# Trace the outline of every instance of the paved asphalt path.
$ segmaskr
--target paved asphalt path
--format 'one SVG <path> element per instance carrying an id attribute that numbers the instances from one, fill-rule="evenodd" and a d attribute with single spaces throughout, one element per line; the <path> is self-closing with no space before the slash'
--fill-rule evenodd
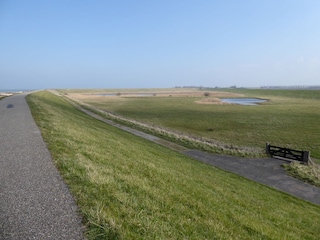
<path id="1" fill-rule="evenodd" d="M 296 197 L 300 198 L 315 204 L 320 205 L 320 188 L 309 184 L 287 175 L 287 174 L 282 165 L 289 162 L 286 161 L 272 158 L 258 159 L 253 159 L 241 158 L 230 156 L 213 154 L 197 150 L 188 149 L 176 144 L 146 133 L 115 123 L 100 116 L 92 112 L 78 106 L 77 107 L 84 112 L 99 120 L 143 138 L 156 143 L 170 148 L 183 154 L 195 159 L 206 163 L 229 172 L 231 172 L 260 183 L 284 192 Z"/>
<path id="2" fill-rule="evenodd" d="M 64 183 L 53 163 L 49 152 L 44 143 L 39 130 L 32 117 L 28 106 L 25 100 L 25 94 L 20 94 L 0 100 L 0 240 L 11 239 L 17 240 L 22 239 L 75 239 L 84 239 L 83 234 L 84 229 L 81 223 L 81 219 L 77 212 L 77 207 L 68 189 Z"/>
<path id="3" fill-rule="evenodd" d="M 204 152 L 196 150 L 187 150 L 182 152 L 183 154 L 201 161 L 215 166 L 226 171 L 235 173 L 244 177 L 271 187 L 289 194 L 316 204 L 320 205 L 320 188 L 314 186 L 309 184 L 287 175 L 287 173 L 281 165 L 288 162 L 284 160 L 271 158 L 261 159 L 253 159 L 239 158 L 231 156 L 223 156 Z"/>

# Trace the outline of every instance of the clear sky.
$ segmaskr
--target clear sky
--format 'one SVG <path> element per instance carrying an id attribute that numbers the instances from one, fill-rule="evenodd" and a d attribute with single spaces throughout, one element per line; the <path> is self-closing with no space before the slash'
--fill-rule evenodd
<path id="1" fill-rule="evenodd" d="M 83 88 L 140 88 L 185 86 L 228 87 L 232 85 L 239 87 L 257 87 L 269 85 L 320 85 L 320 0 L 314 0 L 154 0 L 4 0 L 0 0 L 0 89 Z"/>

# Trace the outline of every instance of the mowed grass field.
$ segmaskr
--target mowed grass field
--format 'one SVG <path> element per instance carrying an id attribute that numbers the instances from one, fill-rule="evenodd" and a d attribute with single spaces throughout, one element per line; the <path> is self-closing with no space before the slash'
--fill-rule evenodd
<path id="1" fill-rule="evenodd" d="M 170 150 L 127 133 L 92 118 L 78 110 L 62 98 L 44 91 L 29 95 L 27 99 L 33 115 L 39 127 L 57 166 L 75 198 L 88 230 L 87 235 L 88 239 L 320 239 L 320 207 L 264 186 L 191 159 Z"/>
<path id="2" fill-rule="evenodd" d="M 271 90 L 225 89 L 217 91 L 217 89 L 202 90 L 202 95 L 171 95 L 166 97 L 156 94 L 150 97 L 136 97 L 123 94 L 116 97 L 92 97 L 94 92 L 80 97 L 82 101 L 99 108 L 125 117 L 182 133 L 216 142 L 221 145 L 239 147 L 243 149 L 248 148 L 248 156 L 263 156 L 266 142 L 275 145 L 301 150 L 311 151 L 311 158 L 320 159 L 320 129 L 319 125 L 320 113 L 320 90 Z M 199 101 L 218 96 L 228 91 L 231 98 L 235 96 L 263 98 L 269 101 L 256 106 L 229 105 L 221 104 L 198 104 Z"/>

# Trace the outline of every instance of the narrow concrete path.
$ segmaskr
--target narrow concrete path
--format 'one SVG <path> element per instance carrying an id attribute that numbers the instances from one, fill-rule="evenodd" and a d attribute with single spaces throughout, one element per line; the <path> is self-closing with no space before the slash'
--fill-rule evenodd
<path id="1" fill-rule="evenodd" d="M 273 158 L 257 159 L 238 158 L 231 156 L 225 156 L 203 152 L 198 150 L 187 150 L 181 152 L 188 156 L 217 167 L 226 171 L 235 173 L 244 177 L 263 184 L 297 197 L 319 205 L 320 205 L 320 188 L 314 186 L 299 180 L 288 175 L 282 166 L 283 164 L 288 163 L 287 161 Z"/>
<path id="2" fill-rule="evenodd" d="M 106 123 L 138 136 L 170 148 L 192 158 L 206 163 L 229 172 L 234 173 L 254 181 L 258 182 L 289 194 L 296 197 L 303 199 L 312 203 L 320 205 L 320 188 L 311 185 L 287 175 L 287 173 L 281 165 L 289 162 L 282 160 L 270 158 L 260 159 L 252 159 L 242 158 L 224 155 L 219 155 L 192 149 L 188 149 L 179 145 L 160 138 L 113 122 L 79 106 L 75 106 L 80 110 L 93 117 Z"/>
<path id="3" fill-rule="evenodd" d="M 64 183 L 53 163 L 49 152 L 33 119 L 25 99 L 25 94 L 13 96 L 0 100 L 0 239 L 15 239 L 13 240 L 26 239 L 84 239 L 83 234 L 84 229 L 81 223 L 81 219 L 77 212 L 77 207 L 67 187 Z"/>

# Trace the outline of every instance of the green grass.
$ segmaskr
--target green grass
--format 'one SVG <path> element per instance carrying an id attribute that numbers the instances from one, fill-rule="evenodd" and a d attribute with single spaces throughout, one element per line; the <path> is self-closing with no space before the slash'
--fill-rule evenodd
<path id="1" fill-rule="evenodd" d="M 28 96 L 28 101 L 35 119 L 40 128 L 54 160 L 63 177 L 74 195 L 88 230 L 87 235 L 88 239 L 318 239 L 320 232 L 320 207 L 256 183 L 196 161 L 157 145 L 107 125 L 84 114 L 59 97 L 47 92 L 38 92 Z"/>
<path id="2" fill-rule="evenodd" d="M 255 97 L 260 95 L 260 96 L 281 97 L 294 98 L 305 99 L 309 99 L 320 100 L 320 90 L 298 90 L 300 89 L 294 90 L 273 89 L 214 89 L 214 91 L 225 91 L 234 93 L 245 94 L 249 96 Z"/>
<path id="3" fill-rule="evenodd" d="M 255 97 L 269 99 L 266 103 L 256 106 L 224 105 L 215 105 L 197 104 L 196 101 L 200 98 L 192 97 L 148 97 L 142 98 L 140 97 L 120 98 L 116 100 L 109 98 L 99 99 L 98 101 L 88 100 L 86 102 L 94 106 L 104 110 L 110 111 L 125 117 L 182 133 L 220 143 L 223 145 L 230 145 L 243 148 L 255 149 L 259 156 L 263 155 L 266 142 L 276 145 L 287 147 L 299 150 L 306 150 L 311 151 L 311 157 L 316 158 L 320 158 L 320 130 L 319 126 L 320 112 L 320 91 L 288 90 L 241 90 L 239 89 L 232 92 L 244 94 L 249 97 Z"/>

